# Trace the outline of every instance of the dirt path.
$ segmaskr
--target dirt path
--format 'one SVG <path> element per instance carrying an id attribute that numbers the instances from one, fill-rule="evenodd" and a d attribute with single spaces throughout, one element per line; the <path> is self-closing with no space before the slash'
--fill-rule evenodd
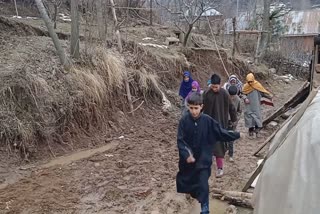
<path id="1" fill-rule="evenodd" d="M 224 214 L 226 213 L 226 209 L 230 206 L 229 205 L 227 202 L 219 201 L 221 200 L 211 199 L 209 203 L 210 203 L 210 213 L 217 214 Z M 201 209 L 199 203 L 194 203 L 194 205 L 189 214 L 199 214 Z M 251 209 L 247 209 L 238 207 L 237 210 L 237 214 L 252 214 L 252 210 Z"/>
<path id="2" fill-rule="evenodd" d="M 27 169 L 26 177 L 5 187 L 0 190 L 0 213 L 106 213 L 110 214 L 121 213 L 139 213 L 154 214 L 189 213 L 192 204 L 186 200 L 184 195 L 177 194 L 175 188 L 175 178 L 178 158 L 176 144 L 177 117 L 173 115 L 165 116 L 155 109 L 150 109 L 144 116 L 135 118 L 135 124 L 132 128 L 130 133 L 126 134 L 123 139 L 117 140 L 113 144 L 108 144 L 102 148 L 82 152 L 72 156 L 57 159 L 47 165 L 50 168 L 36 167 Z M 252 156 L 253 152 L 273 130 L 265 129 L 262 138 L 252 140 L 242 139 L 235 145 L 235 163 L 226 162 L 225 171 L 225 176 L 221 179 L 216 180 L 213 175 L 210 181 L 211 185 L 226 190 L 240 190 L 256 166 L 257 158 Z M 300 84 L 292 84 L 288 85 L 274 85 L 273 89 L 277 94 L 275 101 L 278 106 L 286 101 L 289 96 L 298 88 Z M 240 121 L 239 130 L 245 132 L 244 124 Z M 269 113 L 275 109 L 265 109 L 264 114 Z M 216 208 L 213 201 L 213 210 Z"/>

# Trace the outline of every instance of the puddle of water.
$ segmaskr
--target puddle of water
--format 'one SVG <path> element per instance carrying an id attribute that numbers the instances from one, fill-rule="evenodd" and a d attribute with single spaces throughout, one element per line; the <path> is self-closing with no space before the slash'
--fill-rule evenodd
<path id="1" fill-rule="evenodd" d="M 112 148 L 113 148 L 119 144 L 119 142 L 111 142 L 106 145 L 101 147 L 87 150 L 77 152 L 66 156 L 62 156 L 54 159 L 47 163 L 39 167 L 42 168 L 48 168 L 57 165 L 67 165 L 75 161 L 76 161 L 90 157 L 97 153 L 102 153 Z"/>
<path id="2" fill-rule="evenodd" d="M 226 214 L 226 210 L 229 206 L 230 205 L 226 202 L 221 201 L 216 199 L 211 199 L 210 202 L 210 213 L 219 214 Z M 237 214 L 252 214 L 253 212 L 253 210 L 240 207 L 237 207 Z M 188 214 L 199 214 L 201 210 L 200 208 L 200 204 L 199 203 L 195 203 L 195 204 L 191 210 L 192 211 Z"/>

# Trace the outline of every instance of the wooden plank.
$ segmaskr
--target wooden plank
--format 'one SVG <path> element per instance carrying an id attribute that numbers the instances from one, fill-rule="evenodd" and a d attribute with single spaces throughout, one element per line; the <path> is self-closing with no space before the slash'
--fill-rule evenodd
<path id="1" fill-rule="evenodd" d="M 282 145 L 287 137 L 287 136 L 290 131 L 296 124 L 300 119 L 311 102 L 318 92 L 318 88 L 317 90 L 313 90 L 308 97 L 304 102 L 299 110 L 292 118 L 292 119 L 282 134 L 279 136 L 278 140 L 275 144 L 269 151 L 263 160 L 263 161 L 256 169 L 245 185 L 242 191 L 245 192 L 249 189 L 252 183 L 255 179 L 260 173 L 267 159 L 272 156 L 277 149 Z"/>
<path id="2" fill-rule="evenodd" d="M 270 142 L 281 128 L 290 121 L 290 120 L 297 112 L 300 108 L 299 108 L 295 110 L 296 111 L 292 113 L 278 128 L 267 138 L 264 142 L 256 151 L 256 152 L 253 153 L 253 156 L 255 156 Z"/>
<path id="3" fill-rule="evenodd" d="M 263 127 L 264 127 L 269 123 L 287 111 L 289 108 L 294 107 L 299 104 L 300 99 L 308 93 L 309 93 L 309 84 L 311 84 L 307 81 L 305 81 L 302 86 L 287 102 L 281 107 L 271 115 L 264 120 L 263 123 Z"/>

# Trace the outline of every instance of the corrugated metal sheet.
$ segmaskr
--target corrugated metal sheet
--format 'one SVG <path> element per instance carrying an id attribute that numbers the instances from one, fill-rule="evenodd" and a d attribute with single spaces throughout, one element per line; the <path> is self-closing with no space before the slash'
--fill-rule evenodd
<path id="1" fill-rule="evenodd" d="M 312 9 L 314 10 L 298 11 L 292 11 L 283 18 L 285 26 L 286 29 L 285 34 L 293 35 L 300 34 L 314 34 L 319 32 L 320 14 L 320 10 L 318 9 Z"/>
<path id="2" fill-rule="evenodd" d="M 316 9 L 307 10 L 303 11 L 292 11 L 283 17 L 280 18 L 284 28 L 285 28 L 284 35 L 294 35 L 311 34 L 315 34 L 320 33 L 320 9 L 316 7 Z M 240 30 L 245 30 L 249 28 L 251 19 L 250 14 L 246 13 L 241 13 L 239 17 L 237 19 L 237 29 Z M 232 19 L 227 19 L 226 22 L 226 32 L 227 34 L 232 32 Z"/>

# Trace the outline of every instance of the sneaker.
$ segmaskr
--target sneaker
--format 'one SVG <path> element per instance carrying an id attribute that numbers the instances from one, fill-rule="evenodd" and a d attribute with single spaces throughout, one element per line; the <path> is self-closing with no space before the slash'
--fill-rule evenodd
<path id="1" fill-rule="evenodd" d="M 234 161 L 233 157 L 229 157 L 229 162 L 234 162 Z"/>
<path id="2" fill-rule="evenodd" d="M 216 178 L 221 178 L 223 175 L 223 169 L 218 169 L 216 172 Z"/>

